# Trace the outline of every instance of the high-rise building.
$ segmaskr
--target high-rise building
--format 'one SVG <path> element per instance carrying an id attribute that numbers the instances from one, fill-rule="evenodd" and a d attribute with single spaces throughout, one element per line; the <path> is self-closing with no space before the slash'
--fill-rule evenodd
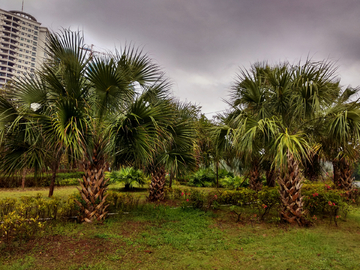
<path id="1" fill-rule="evenodd" d="M 41 27 L 41 24 L 33 16 L 21 11 L 7 11 L 0 9 L 0 89 L 9 81 L 16 77 L 23 76 L 27 74 L 32 74 L 43 62 L 46 58 L 46 53 L 44 49 L 47 42 L 49 33 L 47 27 Z"/>

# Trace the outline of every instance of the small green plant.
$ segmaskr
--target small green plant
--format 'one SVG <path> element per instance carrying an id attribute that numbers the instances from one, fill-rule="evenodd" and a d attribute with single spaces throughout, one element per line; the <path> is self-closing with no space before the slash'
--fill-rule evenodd
<path id="1" fill-rule="evenodd" d="M 39 230 L 39 229 L 43 228 L 43 224 L 40 222 L 38 217 L 28 218 L 25 217 L 25 208 L 23 205 L 19 205 L 15 210 L 3 216 L 2 221 L 0 225 L 0 237 L 6 244 L 10 244 L 15 239 L 22 241 L 22 240 L 26 240 L 35 235 Z"/>
<path id="2" fill-rule="evenodd" d="M 207 169 L 200 169 L 190 176 L 190 179 L 188 183 L 189 186 L 202 187 L 210 187 L 214 185 L 215 185 L 216 176 L 215 175 L 214 171 L 209 168 L 205 168 Z"/>
<path id="3" fill-rule="evenodd" d="M 248 179 L 244 179 L 244 177 L 236 176 L 225 176 L 224 178 L 220 180 L 220 185 L 225 188 L 230 189 L 237 189 L 241 187 L 248 187 L 249 185 Z"/>
<path id="4" fill-rule="evenodd" d="M 113 171 L 109 173 L 106 173 L 106 175 L 109 179 L 109 183 L 114 183 L 118 182 L 126 184 L 125 185 L 125 189 L 128 190 L 133 188 L 135 183 L 142 187 L 142 186 L 146 184 L 146 177 L 142 170 L 138 169 L 134 169 L 133 167 L 125 167 L 118 171 Z"/>

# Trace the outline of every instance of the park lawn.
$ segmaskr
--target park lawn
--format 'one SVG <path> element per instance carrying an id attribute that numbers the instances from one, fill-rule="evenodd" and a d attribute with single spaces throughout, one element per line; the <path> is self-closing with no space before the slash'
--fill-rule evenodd
<path id="1" fill-rule="evenodd" d="M 47 197 L 49 193 L 49 187 L 26 187 L 25 189 L 19 188 L 0 188 L 0 199 L 9 198 L 15 198 L 17 199 L 23 196 L 35 196 L 40 193 L 43 197 Z M 81 186 L 56 186 L 54 191 L 54 195 L 65 199 L 69 196 L 75 193 L 77 194 L 79 193 L 77 187 Z M 134 191 L 130 191 L 126 192 L 134 195 L 146 197 L 144 196 L 148 193 L 147 189 L 136 189 Z M 124 184 L 118 183 L 109 185 L 108 190 L 120 190 L 124 188 Z"/>
<path id="2" fill-rule="evenodd" d="M 24 196 L 35 196 L 40 193 L 43 197 L 47 197 L 49 193 L 49 187 L 26 187 L 25 189 L 19 188 L 0 188 L 0 200 L 6 198 L 13 198 L 18 199 Z M 76 187 L 81 187 L 79 186 L 56 186 L 54 192 L 54 196 L 60 197 L 65 199 L 69 196 L 75 193 L 77 194 L 79 193 Z M 142 198 L 140 199 L 145 200 L 148 195 L 148 189 L 144 187 L 137 186 L 135 185 L 135 190 L 126 191 L 127 194 L 131 194 Z M 208 187 L 204 188 L 183 186 L 177 185 L 172 186 L 178 188 L 184 189 L 184 190 L 188 189 L 192 189 L 199 190 L 206 192 L 214 191 L 217 189 Z M 112 191 L 116 191 L 125 192 L 123 183 L 110 184 L 107 190 Z"/>
<path id="3" fill-rule="evenodd" d="M 17 199 L 20 198 L 24 196 L 35 196 L 40 193 L 43 197 L 47 197 L 49 193 L 49 188 L 47 187 L 27 187 L 23 189 L 21 188 L 5 188 L 7 189 L 1 188 L 0 191 L 0 199 L 9 198 L 13 198 Z M 55 187 L 54 194 L 54 195 L 59 197 L 66 198 L 70 195 L 76 192 L 78 192 L 76 188 L 76 186 L 63 186 L 61 187 Z"/>
<path id="4" fill-rule="evenodd" d="M 360 209 L 356 208 L 345 220 L 339 220 L 339 227 L 329 223 L 329 219 L 318 220 L 314 227 L 308 228 L 291 227 L 283 224 L 266 222 L 260 222 L 255 219 L 251 222 L 236 223 L 234 216 L 224 210 L 204 212 L 190 208 L 173 208 L 152 204 L 144 204 L 135 211 L 109 219 L 102 225 L 94 225 L 59 222 L 47 223 L 43 235 L 22 244 L 14 243 L 11 247 L 3 248 L 0 254 L 0 269 L 195 269 L 360 269 Z"/>

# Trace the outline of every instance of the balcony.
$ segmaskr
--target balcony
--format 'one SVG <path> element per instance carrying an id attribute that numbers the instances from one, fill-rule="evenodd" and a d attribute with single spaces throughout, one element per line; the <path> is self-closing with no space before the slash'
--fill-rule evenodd
<path id="1" fill-rule="evenodd" d="M 2 40 L 2 42 L 10 43 L 10 39 L 6 37 L 3 37 Z"/>

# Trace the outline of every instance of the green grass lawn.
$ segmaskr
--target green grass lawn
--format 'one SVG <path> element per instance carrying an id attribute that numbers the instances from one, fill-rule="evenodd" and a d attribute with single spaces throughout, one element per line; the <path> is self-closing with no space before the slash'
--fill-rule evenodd
<path id="1" fill-rule="evenodd" d="M 30 187 L 26 187 L 25 189 L 19 188 L 10 188 L 6 189 L 0 188 L 0 199 L 7 198 L 19 198 L 23 196 L 35 196 L 39 193 L 44 197 L 48 196 L 49 191 L 49 187 L 38 187 L 34 188 Z M 62 186 L 58 187 L 55 187 L 54 196 L 62 197 L 65 198 L 74 193 L 78 192 L 76 186 Z M 136 189 L 132 192 L 130 191 L 129 193 L 145 197 L 147 194 L 147 189 Z M 122 183 L 109 185 L 108 190 L 119 190 L 125 187 Z"/>
<path id="2" fill-rule="evenodd" d="M 36 196 L 39 192 L 42 196 L 47 197 L 49 192 L 49 187 L 26 187 L 25 189 L 19 188 L 0 188 L 0 199 L 7 198 L 19 198 L 23 196 Z M 65 198 L 77 192 L 78 192 L 76 186 L 58 186 L 60 187 L 55 187 L 54 196 L 62 197 Z M 135 185 L 136 189 L 132 190 L 126 192 L 136 196 L 140 196 L 144 200 L 148 194 L 148 191 L 145 186 L 143 187 L 136 187 L 136 183 Z M 124 183 L 118 183 L 109 185 L 108 190 L 112 191 L 122 191 L 124 187 Z M 196 189 L 208 192 L 216 189 L 214 188 L 203 188 L 191 187 L 191 189 Z M 186 189 L 190 189 L 190 187 L 173 185 L 176 187 Z"/>
<path id="3" fill-rule="evenodd" d="M 103 225 L 78 224 L 69 222 L 50 222 L 46 224 L 43 234 L 25 243 L 15 243 L 9 247 L 2 247 L 0 254 L 0 269 L 360 269 L 360 209 L 356 209 L 344 220 L 340 220 L 338 228 L 327 219 L 319 220 L 312 228 L 299 228 L 277 223 L 261 222 L 254 218 L 251 222 L 236 223 L 233 215 L 225 209 L 206 212 L 189 208 L 173 208 L 152 204 L 144 204 L 132 212 L 107 219 Z"/>

